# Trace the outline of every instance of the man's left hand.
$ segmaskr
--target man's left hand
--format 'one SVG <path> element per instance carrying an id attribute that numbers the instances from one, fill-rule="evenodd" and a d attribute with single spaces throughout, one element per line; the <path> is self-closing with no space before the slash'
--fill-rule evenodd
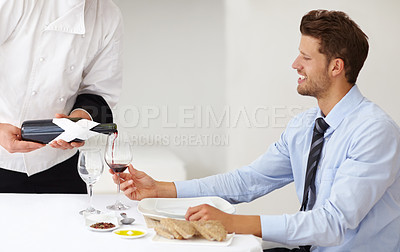
<path id="1" fill-rule="evenodd" d="M 224 226 L 228 233 L 247 234 L 252 234 L 256 236 L 261 237 L 262 236 L 260 216 L 252 215 L 243 215 L 229 214 L 207 204 L 197 206 L 193 207 L 189 207 L 184 218 L 189 221 L 208 220 L 218 220 Z"/>
<path id="2" fill-rule="evenodd" d="M 189 207 L 186 213 L 185 218 L 185 219 L 190 221 L 209 220 L 217 220 L 221 222 L 224 226 L 226 230 L 230 233 L 234 232 L 232 224 L 233 220 L 233 215 L 224 212 L 218 209 L 207 204 L 202 204 L 202 205 L 191 207 Z"/>

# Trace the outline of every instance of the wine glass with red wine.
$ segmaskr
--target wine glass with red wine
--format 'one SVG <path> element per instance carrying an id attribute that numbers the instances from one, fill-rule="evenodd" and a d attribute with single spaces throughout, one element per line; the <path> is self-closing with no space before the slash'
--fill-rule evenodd
<path id="1" fill-rule="evenodd" d="M 107 137 L 107 142 L 105 150 L 105 154 L 104 156 L 106 164 L 117 174 L 119 179 L 121 173 L 125 171 L 132 160 L 132 150 L 131 145 L 128 139 L 126 139 L 117 133 L 111 134 Z M 107 209 L 114 210 L 125 210 L 130 208 L 130 207 L 122 203 L 119 198 L 120 194 L 120 182 L 118 178 L 117 191 L 118 195 L 115 204 L 108 206 L 107 205 Z"/>

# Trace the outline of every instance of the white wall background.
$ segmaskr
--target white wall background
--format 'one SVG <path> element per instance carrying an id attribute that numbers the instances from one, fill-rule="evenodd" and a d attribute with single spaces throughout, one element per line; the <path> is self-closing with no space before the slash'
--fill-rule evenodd
<path id="1" fill-rule="evenodd" d="M 134 137 L 143 136 L 147 143 L 141 142 L 137 145 L 157 145 L 156 136 L 172 139 L 172 137 L 212 135 L 228 137 L 229 141 L 227 145 L 205 144 L 200 146 L 179 144 L 172 142 L 160 145 L 173 151 L 186 163 L 189 178 L 196 178 L 231 170 L 249 163 L 266 150 L 269 145 L 278 139 L 286 124 L 294 114 L 316 105 L 314 98 L 302 97 L 296 93 L 297 73 L 290 67 L 298 52 L 300 19 L 309 10 L 318 8 L 342 10 L 355 20 L 369 37 L 370 53 L 358 80 L 359 87 L 364 95 L 382 107 L 399 125 L 400 121 L 400 109 L 398 70 L 400 31 L 400 2 L 396 0 L 338 0 L 333 2 L 317 0 L 304 1 L 292 0 L 279 1 L 275 0 L 119 0 L 115 1 L 120 7 L 124 16 L 126 33 L 125 48 L 124 92 L 120 103 L 115 111 L 120 128 L 127 129 Z M 299 205 L 293 191 L 293 186 L 289 186 L 253 202 L 238 207 L 240 213 L 272 214 L 297 211 Z M 211 108 L 222 121 L 221 125 L 213 123 L 207 128 L 206 108 Z M 222 117 L 227 107 L 231 118 Z"/>
<path id="2" fill-rule="evenodd" d="M 206 128 L 197 123 L 198 119 L 185 119 L 180 115 L 185 108 L 185 114 L 197 114 L 204 105 L 212 106 L 215 110 L 221 109 L 226 102 L 225 60 L 226 56 L 224 8 L 224 1 L 208 0 L 193 1 L 189 0 L 121 0 L 115 2 L 120 6 L 125 20 L 125 28 L 126 32 L 125 49 L 124 91 L 116 113 L 120 128 L 123 126 L 135 136 L 139 136 L 148 141 L 148 145 L 156 145 L 154 138 L 170 136 L 172 141 L 174 136 L 183 137 L 193 135 L 224 134 L 225 129 L 214 127 Z M 172 149 L 187 165 L 189 178 L 213 174 L 226 169 L 226 149 L 207 145 L 203 146 L 183 145 L 179 144 L 160 144 L 166 148 Z"/>

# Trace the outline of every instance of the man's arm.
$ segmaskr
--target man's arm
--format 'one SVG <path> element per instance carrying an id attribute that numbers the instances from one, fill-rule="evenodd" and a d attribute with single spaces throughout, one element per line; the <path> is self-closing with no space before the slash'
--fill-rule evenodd
<path id="1" fill-rule="evenodd" d="M 165 182 L 157 181 L 153 179 L 145 173 L 134 169 L 131 164 L 128 169 L 130 173 L 120 173 L 120 180 L 121 184 L 120 187 L 127 197 L 133 200 L 139 200 L 150 197 L 159 198 L 177 198 L 177 192 L 174 182 Z M 242 234 L 252 234 L 261 237 L 261 227 L 260 216 L 252 216 L 228 214 L 214 207 L 205 204 L 189 208 L 185 217 L 188 220 L 219 220 L 224 225 L 228 232 Z M 114 174 L 113 178 L 115 183 L 117 183 L 118 178 L 110 168 L 110 173 Z"/>
<path id="2" fill-rule="evenodd" d="M 242 215 L 228 214 L 216 208 L 206 204 L 190 207 L 185 215 L 185 219 L 190 221 L 209 220 L 217 220 L 221 222 L 229 233 L 246 234 L 252 234 L 256 236 L 262 237 L 260 216 L 252 215 Z"/>

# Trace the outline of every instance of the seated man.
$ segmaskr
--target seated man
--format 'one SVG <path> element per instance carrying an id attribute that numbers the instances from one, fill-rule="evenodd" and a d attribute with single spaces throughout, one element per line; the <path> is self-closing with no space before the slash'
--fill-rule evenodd
<path id="1" fill-rule="evenodd" d="M 130 199 L 139 200 L 149 197 L 180 197 L 219 196 L 233 203 L 248 202 L 294 181 L 299 200 L 302 204 L 300 211 L 294 214 L 250 216 L 228 214 L 208 205 L 202 205 L 189 208 L 185 216 L 187 220 L 204 220 L 213 219 L 221 221 L 228 231 L 243 234 L 253 234 L 267 240 L 301 247 L 297 251 L 317 251 L 399 251 L 400 245 L 400 132 L 396 123 L 375 104 L 363 97 L 355 83 L 368 53 L 367 35 L 344 12 L 317 10 L 308 13 L 302 18 L 300 29 L 302 35 L 299 48 L 300 53 L 292 65 L 299 75 L 297 91 L 301 94 L 317 98 L 318 106 L 300 114 L 291 120 L 278 141 L 270 146 L 266 152 L 249 165 L 233 171 L 200 179 L 178 182 L 159 182 L 130 166 L 128 174 L 121 174 L 121 188 Z M 284 251 L 284 249 L 272 249 L 271 251 Z M 114 176 L 115 183 L 118 177 Z"/>

